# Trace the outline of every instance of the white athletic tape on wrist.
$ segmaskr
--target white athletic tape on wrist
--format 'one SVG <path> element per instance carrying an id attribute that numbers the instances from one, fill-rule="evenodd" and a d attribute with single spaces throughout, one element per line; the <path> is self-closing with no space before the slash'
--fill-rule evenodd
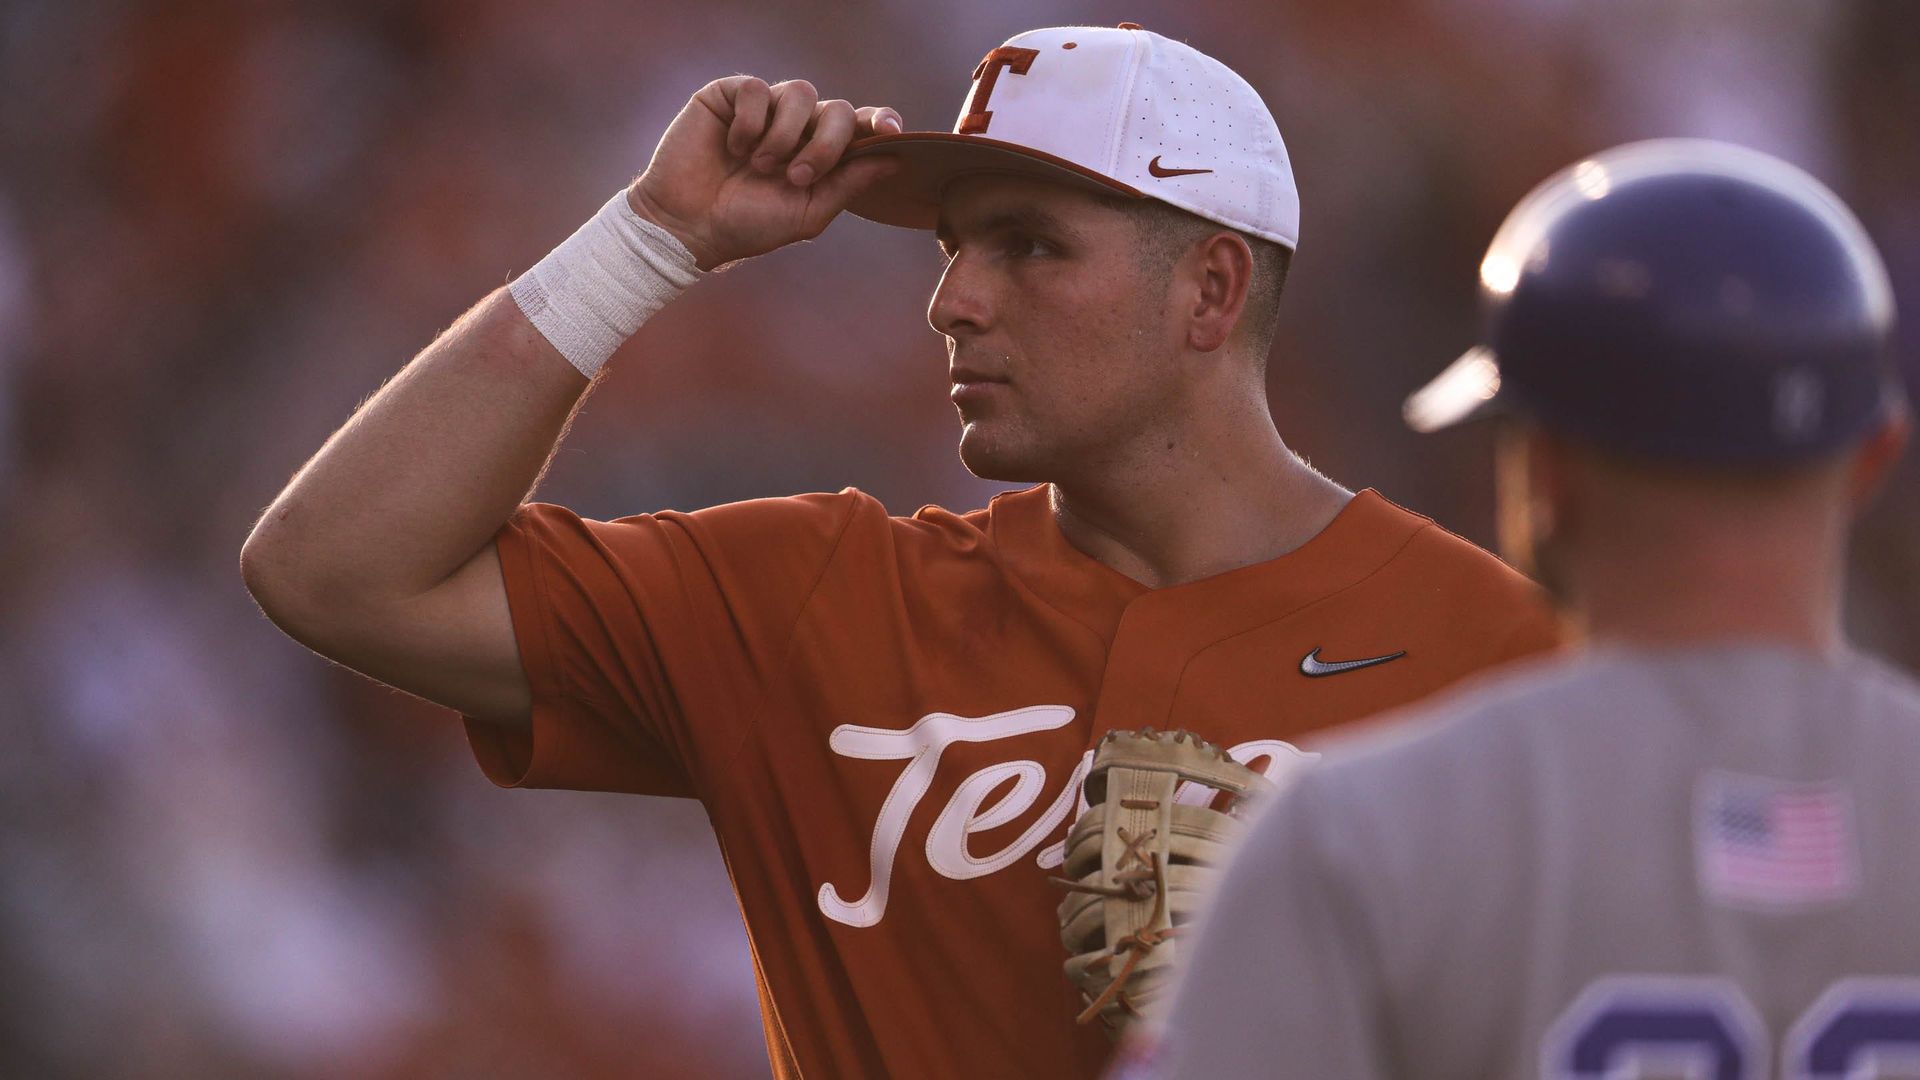
<path id="1" fill-rule="evenodd" d="M 691 252 L 667 230 L 634 214 L 624 188 L 574 233 L 511 284 L 509 291 L 519 308 L 550 343 L 581 373 L 591 379 L 619 346 L 651 316 L 702 275 Z"/>

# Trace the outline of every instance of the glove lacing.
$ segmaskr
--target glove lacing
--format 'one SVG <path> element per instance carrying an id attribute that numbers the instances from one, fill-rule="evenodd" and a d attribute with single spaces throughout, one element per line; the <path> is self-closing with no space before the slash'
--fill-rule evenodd
<path id="1" fill-rule="evenodd" d="M 1129 860 L 1143 864 L 1140 868 L 1120 870 L 1113 874 L 1114 885 L 1093 885 L 1058 876 L 1050 876 L 1050 880 L 1068 890 L 1122 899 L 1143 900 L 1152 895 L 1155 906 L 1144 927 L 1113 942 L 1111 954 L 1097 962 L 1110 970 L 1113 956 L 1125 955 L 1123 964 L 1104 990 L 1075 1020 L 1082 1025 L 1096 1017 L 1108 1004 L 1116 1002 L 1130 1014 L 1140 1015 L 1124 993 L 1123 987 L 1136 966 L 1161 943 L 1180 934 L 1181 928 L 1170 926 L 1158 930 L 1150 929 L 1165 918 L 1167 886 L 1163 861 L 1159 852 L 1145 852 L 1141 848 L 1155 839 L 1158 829 L 1149 829 L 1140 836 L 1131 836 L 1123 826 L 1115 832 L 1126 848 L 1120 863 L 1125 866 Z M 1144 802 L 1138 809 L 1157 809 L 1158 803 Z"/>

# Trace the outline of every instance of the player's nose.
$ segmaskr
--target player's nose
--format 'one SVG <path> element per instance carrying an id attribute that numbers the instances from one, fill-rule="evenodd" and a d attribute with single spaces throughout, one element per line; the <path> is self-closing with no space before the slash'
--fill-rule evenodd
<path id="1" fill-rule="evenodd" d="M 981 275 L 977 260 L 969 259 L 963 250 L 950 260 L 930 300 L 928 311 L 928 320 L 933 329 L 950 338 L 958 338 L 984 331 L 990 323 L 989 290 Z"/>

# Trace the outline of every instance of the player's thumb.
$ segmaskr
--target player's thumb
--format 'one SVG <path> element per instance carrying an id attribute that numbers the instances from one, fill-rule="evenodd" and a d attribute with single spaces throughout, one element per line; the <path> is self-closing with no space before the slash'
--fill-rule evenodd
<path id="1" fill-rule="evenodd" d="M 845 162 L 814 184 L 808 212 L 811 225 L 817 230 L 822 229 L 854 200 L 870 188 L 900 171 L 902 164 L 896 157 L 875 156 Z"/>

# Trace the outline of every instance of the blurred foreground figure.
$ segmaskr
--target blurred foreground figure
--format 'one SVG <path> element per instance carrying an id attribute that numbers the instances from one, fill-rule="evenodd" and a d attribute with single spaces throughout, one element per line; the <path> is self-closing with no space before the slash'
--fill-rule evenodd
<path id="1" fill-rule="evenodd" d="M 1489 412 L 1507 415 L 1498 476 L 1505 545 L 1532 561 L 1589 641 L 1570 661 L 1538 664 L 1449 697 L 1411 726 L 1309 773 L 1263 815 L 1228 871 L 1158 1043 L 1142 1043 L 1133 1069 L 1163 1077 L 1468 1078 L 1869 1077 L 1920 1060 L 1920 686 L 1843 643 L 1839 612 L 1849 522 L 1903 447 L 1907 412 L 1886 354 L 1894 307 L 1881 261 L 1849 211 L 1821 184 L 1781 161 L 1727 144 L 1674 139 L 1619 147 L 1558 174 L 1528 196 L 1501 227 L 1481 268 L 1486 339 L 1407 403 L 1408 422 L 1425 432 Z"/>
<path id="2" fill-rule="evenodd" d="M 296 477 L 259 523 L 241 558 L 248 585 L 275 622 L 316 650 L 368 675 L 463 711 L 479 763 L 497 783 L 699 797 L 708 810 L 745 915 L 777 1073 L 819 1077 L 1092 1076 L 1111 1052 L 1092 1020 L 1133 1008 L 1118 990 L 1086 1002 L 1064 974 L 1056 872 L 1096 743 L 1108 729 L 1190 727 L 1262 773 L 1285 772 L 1301 757 L 1283 740 L 1414 700 L 1468 673 L 1550 644 L 1553 624 L 1533 585 L 1494 558 L 1372 492 L 1352 493 L 1306 466 L 1280 439 L 1267 400 L 1265 366 L 1300 209 L 1280 131 L 1252 87 L 1210 56 L 1132 25 L 1034 30 L 987 53 L 953 131 L 905 133 L 892 109 L 819 99 L 812 84 L 729 76 L 702 88 L 670 126 L 643 175 L 513 286 L 486 299 L 383 389 Z M 963 462 L 981 477 L 1037 483 L 963 516 L 932 507 L 902 519 L 855 490 L 597 522 L 526 499 L 600 365 L 652 314 L 710 269 L 819 235 L 842 210 L 936 233 L 948 264 L 927 316 L 947 340 Z M 1128 940 L 1168 968 L 1174 950 L 1164 923 Z M 1111 934 L 1086 964 L 1140 959 Z"/>

